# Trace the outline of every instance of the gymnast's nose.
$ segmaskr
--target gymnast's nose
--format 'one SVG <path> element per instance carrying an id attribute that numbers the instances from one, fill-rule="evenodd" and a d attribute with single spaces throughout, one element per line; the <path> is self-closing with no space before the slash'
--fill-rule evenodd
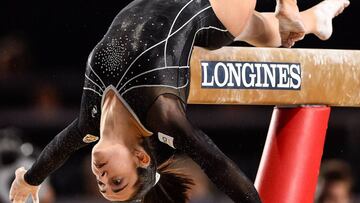
<path id="1" fill-rule="evenodd" d="M 98 182 L 103 183 L 105 186 L 105 184 L 107 181 L 107 172 L 105 171 L 101 171 L 99 175 L 96 175 Z"/>
<path id="2" fill-rule="evenodd" d="M 101 177 L 105 177 L 107 174 L 106 170 L 105 172 L 104 170 L 101 174 Z"/>

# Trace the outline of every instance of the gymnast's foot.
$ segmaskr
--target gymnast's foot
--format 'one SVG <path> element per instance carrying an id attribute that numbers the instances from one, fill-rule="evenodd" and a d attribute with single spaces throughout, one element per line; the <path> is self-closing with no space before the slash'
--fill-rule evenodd
<path id="1" fill-rule="evenodd" d="M 305 27 L 302 21 L 296 1 L 292 1 L 278 1 L 276 8 L 275 14 L 279 21 L 279 30 L 281 38 L 281 43 L 283 47 L 289 47 L 293 46 L 295 42 L 300 40 L 304 38 L 305 32 Z"/>
<path id="2" fill-rule="evenodd" d="M 314 9 L 317 21 L 316 31 L 314 33 L 316 36 L 322 40 L 326 40 L 329 39 L 332 34 L 333 30 L 332 23 L 332 19 L 343 12 L 344 9 L 348 6 L 349 6 L 350 2 L 349 0 L 325 0 L 320 3 L 312 8 L 310 9 Z"/>

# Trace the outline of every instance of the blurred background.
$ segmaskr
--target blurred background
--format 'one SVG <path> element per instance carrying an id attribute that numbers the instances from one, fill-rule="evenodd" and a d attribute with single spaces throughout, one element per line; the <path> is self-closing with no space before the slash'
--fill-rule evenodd
<path id="1" fill-rule="evenodd" d="M 88 55 L 97 42 L 102 38 L 115 15 L 130 1 L 126 0 L 119 0 L 35 1 L 2 0 L 0 6 L 0 154 L 0 203 L 6 203 L 9 185 L 14 177 L 14 170 L 20 166 L 30 166 L 36 156 L 52 138 L 73 120 L 78 114 L 83 83 L 85 66 Z M 188 114 L 191 120 L 208 134 L 223 151 L 239 165 L 250 178 L 254 181 L 263 149 L 273 106 L 221 106 L 189 105 Z M 356 197 L 360 194 L 360 108 L 333 108 L 326 140 L 321 177 L 319 181 L 318 197 L 324 200 L 323 196 L 336 194 L 346 196 L 350 194 L 353 202 L 360 202 Z M 41 193 L 42 202 L 106 202 L 100 199 L 89 170 L 90 160 L 89 155 L 90 147 L 81 150 L 69 159 L 66 164 L 48 179 Z M 319 40 L 313 36 L 308 36 L 302 41 L 296 44 L 296 48 L 360 49 L 358 21 L 360 5 L 358 1 L 352 1 L 350 7 L 334 21 L 334 33 L 331 39 L 325 42 Z M 197 171 L 196 181 L 199 185 L 192 193 L 192 202 L 231 202 L 214 188 L 191 160 L 183 159 L 180 165 Z M 274 11 L 275 0 L 259 0 L 257 7 L 258 11 Z M 298 2 L 301 10 L 317 4 L 320 0 L 302 0 Z M 246 44 L 238 43 L 234 46 L 247 46 Z"/>

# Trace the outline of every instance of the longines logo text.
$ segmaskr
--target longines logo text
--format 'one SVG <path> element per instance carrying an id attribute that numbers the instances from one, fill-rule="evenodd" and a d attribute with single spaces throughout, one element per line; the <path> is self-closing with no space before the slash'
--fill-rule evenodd
<path id="1" fill-rule="evenodd" d="M 301 65 L 298 63 L 282 63 L 260 62 L 242 62 L 220 61 L 201 61 L 202 71 L 202 88 L 216 88 L 239 89 L 273 89 L 296 90 L 300 90 L 302 81 L 301 74 Z"/>

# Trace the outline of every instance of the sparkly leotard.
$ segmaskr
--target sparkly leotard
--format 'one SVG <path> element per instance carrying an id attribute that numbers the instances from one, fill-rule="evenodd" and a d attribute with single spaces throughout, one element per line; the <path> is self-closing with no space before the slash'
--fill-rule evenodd
<path id="1" fill-rule="evenodd" d="M 229 33 L 216 16 L 208 0 L 134 0 L 117 15 L 106 34 L 93 50 L 90 55 L 87 64 L 80 112 L 79 117 L 60 133 L 48 144 L 32 167 L 25 173 L 25 181 L 32 185 L 39 185 L 51 173 L 63 164 L 70 155 L 78 149 L 88 144 L 84 136 L 89 135 L 99 136 L 100 121 L 102 100 L 107 90 L 111 89 L 115 90 L 140 123 L 145 124 L 147 112 L 158 96 L 165 94 L 173 94 L 185 104 L 189 85 L 189 62 L 192 50 L 194 45 L 206 47 L 210 49 L 219 48 L 232 42 L 234 37 Z M 257 193 L 249 181 L 242 182 L 243 173 L 238 172 L 234 164 L 227 160 L 206 135 L 200 134 L 199 145 L 190 150 L 194 160 L 198 160 L 204 171 L 210 176 L 217 176 L 220 172 L 224 178 L 213 177 L 216 183 L 235 199 L 241 199 L 258 200 Z M 223 161 L 229 167 L 225 169 L 220 167 L 214 168 L 210 160 Z M 242 191 L 246 196 L 241 196 Z"/>
<path id="2" fill-rule="evenodd" d="M 214 49 L 223 46 L 232 42 L 233 38 L 226 29 L 216 17 L 208 0 L 154 0 L 150 1 L 136 0 L 121 11 L 116 17 L 107 33 L 90 55 L 87 66 L 85 77 L 84 93 L 82 110 L 85 115 L 81 116 L 88 122 L 89 118 L 94 117 L 96 127 L 99 122 L 99 113 L 95 117 L 93 112 L 98 112 L 101 98 L 106 88 L 110 86 L 115 87 L 139 118 L 143 122 L 149 107 L 157 96 L 166 93 L 174 94 L 185 102 L 189 85 L 189 62 L 193 45 L 203 46 Z"/>

